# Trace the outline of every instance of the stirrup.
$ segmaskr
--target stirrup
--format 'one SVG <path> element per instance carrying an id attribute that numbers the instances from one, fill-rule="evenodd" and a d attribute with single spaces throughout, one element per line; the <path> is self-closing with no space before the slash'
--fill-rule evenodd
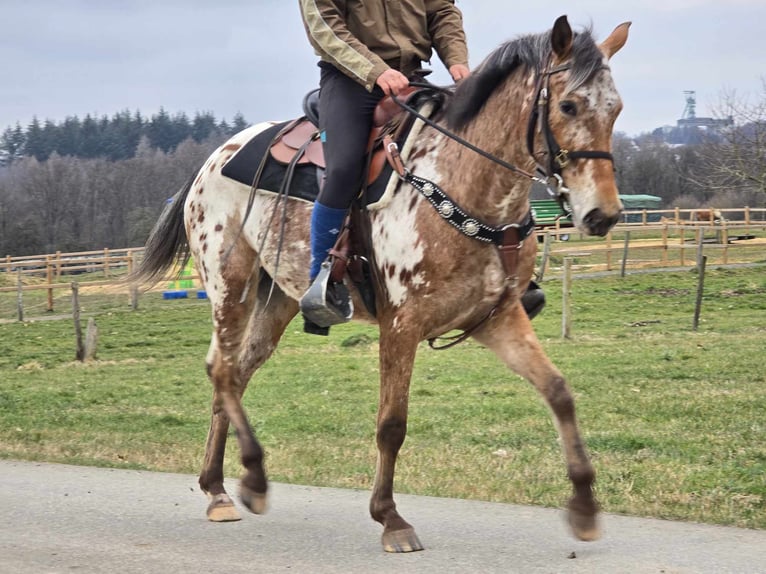
<path id="1" fill-rule="evenodd" d="M 324 261 L 321 266 L 319 273 L 307 291 L 300 300 L 300 310 L 304 317 L 320 327 L 329 327 L 333 325 L 348 322 L 353 315 L 353 304 L 348 289 L 342 282 L 330 283 L 330 261 Z"/>

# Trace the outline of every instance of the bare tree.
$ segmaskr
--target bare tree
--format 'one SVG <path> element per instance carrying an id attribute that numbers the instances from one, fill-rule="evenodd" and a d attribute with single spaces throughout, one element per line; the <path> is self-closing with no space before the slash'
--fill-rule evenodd
<path id="1" fill-rule="evenodd" d="M 720 117 L 731 118 L 735 121 L 732 127 L 711 135 L 699 148 L 698 152 L 702 160 L 700 169 L 688 175 L 689 177 L 715 194 L 717 198 L 724 198 L 727 194 L 751 205 L 766 205 L 766 79 L 763 79 L 761 92 L 754 103 L 731 92 L 723 93 L 716 115 Z"/>

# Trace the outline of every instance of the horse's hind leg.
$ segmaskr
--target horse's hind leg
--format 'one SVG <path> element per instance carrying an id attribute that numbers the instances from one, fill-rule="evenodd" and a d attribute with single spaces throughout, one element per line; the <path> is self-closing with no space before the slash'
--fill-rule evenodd
<path id="1" fill-rule="evenodd" d="M 207 510 L 207 516 L 209 520 L 217 522 L 235 521 L 240 520 L 240 516 L 235 507 L 233 502 L 224 489 L 223 463 L 226 443 L 230 420 L 223 407 L 223 399 L 218 391 L 214 389 L 213 396 L 211 421 L 205 451 L 202 470 L 199 479 L 200 487 L 210 500 Z M 213 357 L 216 351 L 217 345 L 214 334 L 208 358 L 208 373 L 210 377 L 210 366 L 214 361 Z"/>
<path id="2" fill-rule="evenodd" d="M 578 430 L 573 396 L 564 378 L 544 353 L 521 306 L 517 304 L 504 314 L 495 318 L 488 327 L 475 335 L 476 339 L 494 351 L 505 364 L 518 374 L 528 379 L 542 395 L 553 412 L 561 439 L 569 476 L 575 493 L 568 503 L 568 520 L 575 536 L 586 541 L 597 539 L 600 534 L 597 522 L 598 505 L 592 491 L 595 473 Z"/>
<path id="3" fill-rule="evenodd" d="M 370 505 L 370 513 L 374 519 L 383 525 L 382 545 L 387 552 L 410 552 L 424 549 L 412 526 L 399 515 L 393 497 L 393 484 L 396 460 L 399 450 L 405 439 L 407 424 L 409 386 L 418 340 L 401 331 L 394 332 L 382 328 L 380 343 L 380 395 L 376 437 L 378 456 L 375 479 Z"/>
<path id="4" fill-rule="evenodd" d="M 248 297 L 241 308 L 232 310 L 231 316 L 216 312 L 216 327 L 207 361 L 209 374 L 214 387 L 212 414 L 204 461 L 199 481 L 201 487 L 211 500 L 207 510 L 208 518 L 213 521 L 239 520 L 239 516 L 223 485 L 223 461 L 229 422 L 233 423 L 236 428 L 246 472 L 241 481 L 240 494 L 245 505 L 253 512 L 260 513 L 265 510 L 266 478 L 263 466 L 263 452 L 248 422 L 241 404 L 241 398 L 252 375 L 271 355 L 288 324 L 297 311 L 297 304 L 288 298 L 275 286 L 271 299 L 265 308 L 271 281 L 264 273 L 257 290 L 257 297 Z"/>

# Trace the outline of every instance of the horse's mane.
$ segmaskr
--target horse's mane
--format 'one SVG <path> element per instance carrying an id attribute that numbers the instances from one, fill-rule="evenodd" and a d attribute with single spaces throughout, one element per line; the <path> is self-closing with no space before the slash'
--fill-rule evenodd
<path id="1" fill-rule="evenodd" d="M 457 130 L 461 129 L 477 115 L 491 95 L 506 78 L 519 68 L 534 69 L 538 74 L 546 65 L 551 53 L 551 31 L 542 34 L 521 36 L 502 45 L 492 52 L 471 75 L 459 84 L 446 112 L 446 117 L 450 129 Z M 574 34 L 571 56 L 571 69 L 567 92 L 574 90 L 589 80 L 592 75 L 602 66 L 604 55 L 593 40 L 590 28 Z"/>

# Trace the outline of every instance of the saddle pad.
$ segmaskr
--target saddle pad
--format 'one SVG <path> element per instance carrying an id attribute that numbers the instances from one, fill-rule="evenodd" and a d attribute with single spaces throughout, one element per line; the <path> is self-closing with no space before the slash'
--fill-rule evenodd
<path id="1" fill-rule="evenodd" d="M 223 167 L 221 173 L 225 176 L 251 187 L 264 154 L 268 153 L 269 145 L 280 130 L 290 123 L 289 121 L 276 124 L 257 134 L 238 151 Z M 292 197 L 311 202 L 315 200 L 319 191 L 319 176 L 317 167 L 308 163 L 296 166 L 288 194 Z M 259 191 L 278 193 L 282 184 L 287 166 L 279 162 L 269 155 L 259 182 Z"/>

